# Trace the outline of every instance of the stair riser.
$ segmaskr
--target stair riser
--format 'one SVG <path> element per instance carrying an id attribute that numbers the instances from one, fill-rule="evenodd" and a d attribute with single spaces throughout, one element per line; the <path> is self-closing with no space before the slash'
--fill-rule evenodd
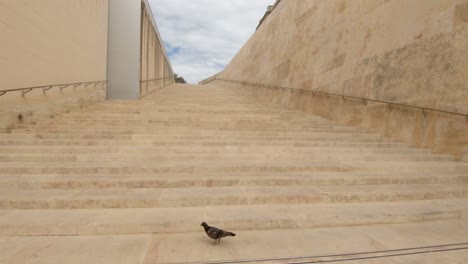
<path id="1" fill-rule="evenodd" d="M 334 124 L 328 124 L 324 122 L 318 121 L 291 120 L 271 119 L 244 120 L 240 119 L 236 120 L 200 120 L 195 119 L 177 120 L 156 120 L 152 119 L 140 124 L 132 124 L 135 126 L 143 126 L 188 125 L 247 125 L 264 125 L 266 126 L 271 125 L 286 126 L 284 125 L 299 126 L 303 126 L 307 125 L 312 127 L 313 126 L 327 125 L 333 127 L 345 127 L 350 129 L 353 128 Z M 110 127 L 119 126 L 124 126 L 128 127 L 128 124 L 124 123 L 122 119 L 118 122 L 112 121 L 95 122 L 98 120 L 79 122 L 81 124 L 88 124 L 92 126 L 112 126 Z M 59 127 L 64 126 L 64 127 L 74 125 L 70 122 L 69 123 L 62 121 L 59 122 L 43 124 L 25 125 L 18 125 L 17 128 L 37 128 L 55 126 Z"/>
<path id="2" fill-rule="evenodd" d="M 46 200 L 23 200 L 19 201 L 11 200 L 0 200 L 0 209 L 85 209 L 108 208 L 148 208 L 181 207 L 216 206 L 241 205 L 256 205 L 263 204 L 267 205 L 280 204 L 304 204 L 327 203 L 361 203 L 399 201 L 425 200 L 438 199 L 450 199 L 463 198 L 467 197 L 468 192 L 452 190 L 454 191 L 413 191 L 403 192 L 381 193 L 376 194 L 372 193 L 326 193 L 292 196 L 277 196 L 271 195 L 267 196 L 257 195 L 252 195 L 251 197 L 241 196 L 221 196 L 214 199 L 203 197 L 187 197 L 167 199 L 161 198 L 157 199 L 129 198 L 122 197 L 118 199 L 107 198 L 97 199 L 88 198 L 84 200 L 71 198 L 65 199 L 58 199 L 50 198 Z"/>
<path id="3" fill-rule="evenodd" d="M 240 166 L 234 163 L 231 167 L 227 162 L 213 163 L 208 168 L 198 163 L 192 166 L 187 162 L 166 164 L 156 165 L 158 164 L 135 163 L 124 166 L 122 163 L 94 164 L 95 166 L 88 164 L 71 163 L 58 166 L 54 164 L 46 164 L 43 166 L 30 166 L 31 164 L 20 166 L 0 166 L 0 173 L 5 174 L 106 174 L 136 174 L 159 173 L 221 173 L 225 172 L 232 173 L 280 172 L 302 172 L 306 173 L 319 172 L 410 172 L 430 173 L 435 171 L 440 172 L 456 172 L 460 169 L 453 165 L 437 164 L 429 165 L 422 162 L 400 167 L 397 167 L 391 164 L 385 165 L 378 163 L 370 163 L 366 166 L 361 166 L 359 163 L 354 166 L 338 164 L 333 165 L 325 163 L 307 166 L 291 165 L 286 164 L 283 166 L 260 166 L 254 160 L 251 164 L 244 164 Z"/>
<path id="4" fill-rule="evenodd" d="M 157 153 L 164 153 L 168 155 L 175 154 L 207 154 L 205 153 L 216 154 L 237 153 L 254 154 L 275 153 L 287 155 L 349 155 L 353 154 L 358 155 L 383 154 L 418 155 L 430 155 L 430 150 L 403 148 L 342 148 L 338 147 L 334 148 L 328 148 L 278 147 L 261 146 L 253 147 L 226 147 L 222 146 L 202 147 L 180 147 L 176 146 L 172 147 L 137 148 L 125 147 L 100 147 L 93 148 L 79 147 L 75 148 L 71 147 L 41 147 L 4 147 L 0 148 L 0 153 L 14 155 L 26 155 L 30 154 L 34 156 L 44 153 L 55 154 L 90 154 L 97 153 L 102 154 L 131 153 L 136 155 L 140 154 Z"/>
<path id="5" fill-rule="evenodd" d="M 101 222 L 97 220 L 94 224 L 86 225 L 81 224 L 41 225 L 28 225 L 0 224 L 0 235 L 7 236 L 35 236 L 90 235 L 109 235 L 142 234 L 165 234 L 189 232 L 200 232 L 200 222 L 207 221 L 214 226 L 221 226 L 227 230 L 257 230 L 280 229 L 305 228 L 316 228 L 372 225 L 411 223 L 415 223 L 455 219 L 459 219 L 462 213 L 458 211 L 450 211 L 446 212 L 438 212 L 431 214 L 420 214 L 408 212 L 406 215 L 364 215 L 360 217 L 354 217 L 348 218 L 337 215 L 334 217 L 294 218 L 279 217 L 275 219 L 237 219 L 234 221 L 205 218 L 202 213 L 198 219 L 179 219 L 179 221 L 163 221 L 156 219 L 150 222 L 132 223 Z"/>
<path id="6" fill-rule="evenodd" d="M 302 172 L 306 173 L 319 172 L 386 172 L 391 173 L 398 172 L 403 173 L 408 172 L 431 173 L 435 171 L 442 173 L 445 172 L 457 172 L 461 169 L 452 164 L 435 164 L 429 165 L 422 162 L 409 165 L 404 165 L 396 167 L 392 164 L 371 163 L 366 166 L 361 166 L 359 163 L 354 166 L 323 162 L 319 164 L 307 166 L 295 165 L 273 166 L 275 165 L 261 166 L 254 162 L 251 164 L 244 164 L 241 166 L 237 164 L 230 165 L 229 163 L 223 162 L 216 164 L 212 164 L 209 168 L 198 163 L 191 166 L 189 162 L 176 163 L 166 164 L 158 166 L 153 164 L 143 163 L 135 163 L 127 165 L 122 165 L 118 163 L 108 163 L 107 166 L 93 167 L 88 164 L 71 163 L 60 166 L 53 164 L 41 166 L 18 166 L 0 166 L 0 171 L 5 174 L 78 174 L 122 174 L 126 173 L 135 174 L 158 173 L 244 173 L 271 172 Z"/>
<path id="7" fill-rule="evenodd" d="M 130 125 L 135 126 L 177 124 L 250 124 L 255 125 L 259 124 L 298 125 L 326 125 L 340 127 L 346 127 L 334 124 L 331 124 L 321 120 L 301 120 L 274 118 L 261 118 L 241 119 L 239 118 L 235 119 L 231 118 L 227 120 L 227 118 L 210 119 L 194 118 L 187 118 L 183 119 L 160 119 L 140 120 L 142 119 L 134 120 L 101 120 L 96 119 L 94 120 L 69 120 L 65 119 L 61 120 L 55 119 L 48 121 L 37 121 L 34 127 L 63 126 L 77 124 L 88 124 L 92 126 L 126 126 Z M 18 128 L 22 128 L 31 127 L 31 125 L 18 125 Z M 350 129 L 353 127 L 347 127 Z"/>
<path id="8" fill-rule="evenodd" d="M 234 162 L 238 163 L 245 162 L 249 163 L 255 161 L 264 163 L 267 162 L 275 162 L 282 161 L 295 162 L 343 161 L 361 161 L 359 162 L 372 161 L 388 162 L 395 161 L 452 161 L 453 157 L 442 157 L 426 155 L 425 156 L 387 155 L 378 154 L 364 155 L 360 154 L 340 155 L 312 155 L 304 156 L 278 155 L 271 155 L 267 157 L 259 155 L 258 156 L 252 155 L 250 157 L 242 154 L 236 155 L 227 155 L 219 152 L 219 154 L 207 155 L 196 154 L 191 156 L 184 154 L 177 156 L 137 156 L 119 155 L 85 156 L 44 156 L 38 156 L 34 157 L 30 156 L 0 156 L 0 163 L 44 162 L 91 162 L 95 163 L 102 162 L 116 162 L 120 161 L 125 162 L 149 162 L 156 163 L 193 161 L 206 162 Z"/>
<path id="9" fill-rule="evenodd" d="M 205 137 L 210 136 L 229 139 L 229 138 L 246 137 L 281 137 L 298 138 L 299 141 L 302 138 L 313 138 L 318 136 L 331 138 L 342 137 L 376 138 L 376 136 L 369 135 L 351 134 L 347 131 L 316 129 L 312 129 L 307 133 L 299 131 L 288 131 L 274 130 L 262 132 L 257 130 L 258 131 L 247 132 L 243 130 L 236 131 L 232 130 L 200 130 L 196 129 L 192 130 L 186 129 L 163 129 L 139 131 L 128 129 L 130 130 L 89 130 L 73 131 L 51 130 L 26 131 L 16 130 L 13 134 L 2 135 L 3 139 L 45 138 L 43 139 L 52 138 L 71 138 L 89 137 L 93 136 L 103 138 L 107 135 L 115 136 L 128 135 L 132 135 L 136 137 L 148 137 L 152 136 L 165 137 L 171 136 L 176 137 L 185 137 L 196 136 Z"/>
<path id="10" fill-rule="evenodd" d="M 215 122 L 219 123 L 224 122 L 228 119 L 230 123 L 257 123 L 255 122 L 263 123 L 282 122 L 282 124 L 289 124 L 293 123 L 315 125 L 327 125 L 340 126 L 340 125 L 331 123 L 331 122 L 317 118 L 318 119 L 306 119 L 288 118 L 276 116 L 256 117 L 235 117 L 237 116 L 227 117 L 210 118 L 202 117 L 189 116 L 184 118 L 168 118 L 134 119 L 126 120 L 122 118 L 120 119 L 109 120 L 101 118 L 86 119 L 84 118 L 77 118 L 59 117 L 52 119 L 39 119 L 34 123 L 39 126 L 56 125 L 71 125 L 76 124 L 103 125 L 115 126 L 132 125 L 142 125 L 168 123 L 194 123 L 198 122 L 207 123 L 205 122 L 211 123 Z M 17 125 L 20 127 L 26 127 L 29 125 Z"/>
<path id="11" fill-rule="evenodd" d="M 98 113 L 68 113 L 65 115 L 58 115 L 51 120 L 81 120 L 85 121 L 90 120 L 96 120 L 109 121 L 110 119 L 121 120 L 125 118 L 135 119 L 135 121 L 148 120 L 167 120 L 170 118 L 176 118 L 180 119 L 185 118 L 224 118 L 244 119 L 247 118 L 261 118 L 265 119 L 274 118 L 281 118 L 289 120 L 319 121 L 330 122 L 324 118 L 316 116 L 309 116 L 305 117 L 303 116 L 291 115 L 286 112 L 255 110 L 253 114 L 253 110 L 243 110 L 239 109 L 231 111 L 223 111 L 207 110 L 201 111 L 193 109 L 166 110 L 156 109 L 150 113 L 130 112 L 112 112 L 96 114 Z M 43 118 L 42 118 L 38 120 L 48 120 Z"/>
<path id="12" fill-rule="evenodd" d="M 123 129 L 108 128 L 104 129 L 95 129 L 83 127 L 82 129 L 72 128 L 54 129 L 56 128 L 32 129 L 14 129 L 10 132 L 13 134 L 32 134 L 30 133 L 41 134 L 47 133 L 56 134 L 84 134 L 88 133 L 97 134 L 143 134 L 159 132 L 160 133 L 168 132 L 175 133 L 179 132 L 186 133 L 192 130 L 195 130 L 200 133 L 206 131 L 209 133 L 215 133 L 218 131 L 224 131 L 233 133 L 237 131 L 241 131 L 245 132 L 250 131 L 260 133 L 263 131 L 268 132 L 299 133 L 303 133 L 310 130 L 311 134 L 318 132 L 329 135 L 333 135 L 336 133 L 348 134 L 354 130 L 342 129 L 323 129 L 314 127 L 296 126 L 293 128 L 289 128 L 277 126 L 245 125 L 226 125 L 220 126 L 216 125 L 210 126 L 195 125 L 191 126 L 187 125 L 168 125 L 166 126 L 162 126 L 144 129 L 138 129 L 130 126 Z M 353 134 L 363 137 L 376 137 L 379 135 L 365 134 Z"/>
<path id="13" fill-rule="evenodd" d="M 13 145 L 20 146 L 35 145 L 80 146 L 134 146 L 145 147 L 152 146 L 156 147 L 163 146 L 175 146 L 179 145 L 192 146 L 246 146 L 250 145 L 255 146 L 295 147 L 334 146 L 338 145 L 345 146 L 365 147 L 374 143 L 376 144 L 371 147 L 388 146 L 406 146 L 403 144 L 392 144 L 393 142 L 382 143 L 375 139 L 353 138 L 326 138 L 322 137 L 308 138 L 301 138 L 301 140 L 297 140 L 286 137 L 243 137 L 226 139 L 221 137 L 205 137 L 185 137 L 149 136 L 144 138 L 140 136 L 114 136 L 110 135 L 103 139 L 23 139 L 19 140 L 15 139 L 0 139 L 0 145 Z M 112 139 L 114 138 L 122 138 L 120 139 Z"/>
<path id="14" fill-rule="evenodd" d="M 177 133 L 181 136 L 189 134 L 209 134 L 227 136 L 237 136 L 244 135 L 242 136 L 269 135 L 286 135 L 303 136 L 320 134 L 323 135 L 333 135 L 337 134 L 352 135 L 370 137 L 380 137 L 375 134 L 362 134 L 356 133 L 351 130 L 336 128 L 316 127 L 308 129 L 301 129 L 297 130 L 281 128 L 270 128 L 266 130 L 256 129 L 252 129 L 251 131 L 243 129 L 226 129 L 221 131 L 217 128 L 212 129 L 204 127 L 205 128 L 187 127 L 162 127 L 151 129 L 140 129 L 129 126 L 121 129 L 112 128 L 104 129 L 95 129 L 83 127 L 78 134 L 93 134 L 107 132 L 112 132 L 123 133 L 133 132 L 133 134 L 152 134 L 156 133 L 158 134 Z M 26 135 L 35 134 L 32 132 L 41 132 L 51 131 L 56 134 L 61 131 L 66 135 L 73 134 L 72 132 L 76 131 L 76 128 L 63 130 L 63 129 L 53 129 L 47 129 L 30 131 L 20 130 L 13 130 L 11 135 Z M 11 134 L 2 135 L 7 137 Z"/>
<path id="15" fill-rule="evenodd" d="M 198 117 L 217 116 L 252 117 L 256 116 L 265 117 L 286 117 L 291 114 L 291 112 L 283 111 L 280 112 L 261 108 L 261 109 L 256 108 L 255 110 L 245 110 L 245 107 L 239 108 L 232 108 L 228 111 L 219 111 L 208 108 L 201 108 L 197 110 L 193 108 L 180 108 L 174 107 L 173 109 L 165 108 L 167 109 L 157 108 L 148 111 L 142 110 L 126 111 L 112 110 L 97 112 L 85 112 L 69 113 L 65 115 L 57 116 L 57 118 L 74 119 L 72 118 L 83 119 L 91 119 L 95 118 L 100 119 L 107 119 L 114 118 L 118 119 L 127 118 L 135 118 L 146 119 L 166 117 L 177 115 L 187 117 Z M 323 118 L 315 116 L 311 116 L 306 119 L 315 120 L 323 120 Z M 294 113 L 292 118 L 297 118 L 296 112 Z M 303 116 L 298 118 L 304 118 Z"/>
<path id="16" fill-rule="evenodd" d="M 266 138 L 241 138 L 237 140 L 231 141 L 213 138 L 211 141 L 201 138 L 166 138 L 163 142 L 162 139 L 154 140 L 0 140 L 0 145 L 33 146 L 123 146 L 131 147 L 166 146 L 179 146 L 183 145 L 196 147 L 197 146 L 285 146 L 296 147 L 319 146 L 335 146 L 339 145 L 344 146 L 368 147 L 389 146 L 407 146 L 404 144 L 388 144 L 369 139 L 340 139 L 320 138 L 305 140 L 301 142 L 284 140 L 272 143 L 270 139 Z M 373 146 L 369 145 L 368 143 L 377 143 Z"/>
<path id="17" fill-rule="evenodd" d="M 229 136 L 225 134 L 196 132 L 192 133 L 179 133 L 172 131 L 161 133 L 161 131 L 155 132 L 146 132 L 145 135 L 136 135 L 129 131 L 130 132 L 120 132 L 122 133 L 112 132 L 107 134 L 101 133 L 97 134 L 93 133 L 83 134 L 42 134 L 37 133 L 33 134 L 18 134 L 3 136 L 2 140 L 35 140 L 39 139 L 48 140 L 131 140 L 146 140 L 169 139 L 206 140 L 209 138 L 227 141 L 249 139 L 249 140 L 256 139 L 262 142 L 262 139 L 266 139 L 274 141 L 282 141 L 286 140 L 293 141 L 304 141 L 318 139 L 328 139 L 332 140 L 340 139 L 340 141 L 359 139 L 377 141 L 376 139 L 365 137 L 358 137 L 350 138 L 345 135 L 343 137 L 339 137 L 339 135 L 323 136 L 318 135 L 314 136 L 315 134 L 294 136 L 293 134 L 281 133 L 270 133 L 265 135 L 255 134 L 248 136 L 242 134 Z"/>
<path id="18" fill-rule="evenodd" d="M 0 189 L 113 189 L 168 188 L 214 187 L 271 186 L 344 186 L 367 185 L 397 185 L 420 184 L 451 184 L 464 183 L 466 179 L 456 176 L 446 176 L 442 177 L 383 177 L 339 178 L 305 179 L 242 179 L 242 177 L 235 179 L 215 179 L 196 179 L 162 180 L 153 179 L 141 180 L 114 180 L 110 179 L 94 180 L 56 180 L 52 179 L 48 180 L 37 180 L 33 179 L 25 180 L 4 180 L 0 178 Z"/>
<path id="19" fill-rule="evenodd" d="M 244 167 L 240 168 L 232 167 L 210 167 L 206 168 L 200 167 L 156 167 L 152 168 L 134 167 L 106 167 L 97 168 L 83 167 L 74 168 L 66 167 L 57 168 L 51 167 L 30 168 L 18 167 L 0 167 L 0 172 L 6 174 L 122 174 L 127 173 L 132 174 L 165 173 L 211 173 L 236 172 L 240 173 L 245 172 L 316 172 L 320 171 L 329 172 L 339 172 L 349 170 L 343 167 L 328 167 L 324 166 L 322 167 L 319 166 L 315 167 L 303 167 L 299 168 L 289 167 L 280 168 L 262 167 Z"/>
<path id="20" fill-rule="evenodd" d="M 336 142 L 322 141 L 302 143 L 269 143 L 268 141 L 262 142 L 237 141 L 235 142 L 193 142 L 147 141 L 122 141 L 118 142 L 112 141 L 73 141 L 61 140 L 54 141 L 32 140 L 0 140 L 0 145 L 12 145 L 28 147 L 42 147 L 46 146 L 53 147 L 74 147 L 78 146 L 83 147 L 100 147 L 132 147 L 136 149 L 139 148 L 151 146 L 155 147 L 166 146 L 178 146 L 205 147 L 210 146 L 235 147 L 258 146 L 277 146 L 282 147 L 286 146 L 295 147 L 332 147 L 336 146 L 347 147 L 371 148 L 376 147 L 388 147 L 407 146 L 406 144 L 371 142 L 364 142 L 360 141 L 352 142 Z"/>
<path id="21" fill-rule="evenodd" d="M 183 125 L 177 126 L 163 126 L 155 127 L 147 126 L 145 129 L 132 126 L 122 127 L 93 127 L 87 126 L 81 130 L 79 134 L 101 133 L 106 132 L 126 133 L 131 132 L 134 134 L 151 134 L 155 133 L 159 134 L 176 133 L 182 135 L 194 133 L 197 134 L 207 134 L 231 136 L 242 135 L 246 136 L 263 135 L 279 135 L 277 134 L 285 135 L 304 136 L 316 134 L 328 134 L 332 135 L 336 133 L 345 134 L 352 134 L 370 137 L 377 137 L 377 135 L 365 134 L 356 134 L 353 129 L 320 127 L 292 129 L 277 127 L 264 128 L 256 126 L 240 127 L 231 126 L 215 127 L 187 126 Z M 29 134 L 33 133 L 42 134 L 51 132 L 54 133 L 62 132 L 65 134 L 75 133 L 76 128 L 71 127 L 59 128 L 53 127 L 37 129 L 17 129 L 11 130 L 12 134 Z"/>

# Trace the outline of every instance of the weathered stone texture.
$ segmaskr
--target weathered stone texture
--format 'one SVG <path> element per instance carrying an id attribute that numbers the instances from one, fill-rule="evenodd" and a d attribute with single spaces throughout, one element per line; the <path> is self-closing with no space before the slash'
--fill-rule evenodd
<path id="1" fill-rule="evenodd" d="M 0 91 L 5 90 L 36 86 L 106 80 L 106 74 L 108 0 L 76 0 L 70 1 L 48 0 L 35 1 L 25 0 L 0 0 Z M 0 97 L 0 131 L 6 131 L 14 126 L 16 122 L 24 123 L 30 121 L 36 117 L 46 117 L 75 108 L 80 108 L 104 99 L 103 87 L 92 85 L 88 87 L 68 88 L 61 93 L 58 88 L 53 88 L 45 94 L 40 90 L 35 90 L 22 97 L 20 92 L 9 93 Z"/>
<path id="2" fill-rule="evenodd" d="M 462 113 L 468 113 L 468 22 L 468 0 L 429 1 L 423 0 L 374 0 L 370 1 L 356 0 L 345 1 L 339 0 L 283 1 L 218 77 L 224 79 L 323 91 Z M 422 114 L 420 110 L 396 108 L 383 116 L 372 112 L 389 108 L 383 105 L 364 109 L 361 101 L 355 101 L 343 110 L 337 101 L 324 115 L 328 117 L 381 131 L 384 135 L 410 141 L 419 146 L 429 147 L 461 157 L 467 144 L 468 124 L 464 118 L 431 112 Z M 280 91 L 278 102 L 289 102 L 289 95 Z M 315 100 L 317 111 L 323 112 L 325 100 Z M 361 110 L 349 112 L 349 107 Z M 365 115 L 360 118 L 350 114 Z M 289 65 L 279 69 L 277 65 Z"/>
<path id="3" fill-rule="evenodd" d="M 468 1 L 467 3 L 463 3 L 458 5 L 455 7 L 454 22 L 454 26 L 458 26 L 464 23 L 467 23 L 468 21 Z"/>

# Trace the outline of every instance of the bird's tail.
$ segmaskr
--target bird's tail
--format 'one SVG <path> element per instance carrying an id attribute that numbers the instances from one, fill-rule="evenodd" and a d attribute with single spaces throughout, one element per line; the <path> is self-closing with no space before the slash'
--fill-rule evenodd
<path id="1" fill-rule="evenodd" d="M 226 234 L 225 232 L 226 236 L 236 236 L 236 234 L 231 232 L 226 232 Z"/>

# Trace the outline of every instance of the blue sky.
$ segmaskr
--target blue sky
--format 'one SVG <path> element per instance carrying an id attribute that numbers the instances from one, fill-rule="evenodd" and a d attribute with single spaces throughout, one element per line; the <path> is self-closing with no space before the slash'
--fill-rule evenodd
<path id="1" fill-rule="evenodd" d="M 152 9 L 159 29 L 175 72 L 191 83 L 196 83 L 201 80 L 217 73 L 224 68 L 255 31 L 256 26 L 266 11 L 268 5 L 273 4 L 276 0 L 149 0 Z"/>

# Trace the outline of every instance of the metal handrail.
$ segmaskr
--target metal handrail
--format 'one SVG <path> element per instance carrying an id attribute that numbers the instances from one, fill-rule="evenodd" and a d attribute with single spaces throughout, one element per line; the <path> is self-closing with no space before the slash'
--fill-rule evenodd
<path id="1" fill-rule="evenodd" d="M 144 80 L 140 80 L 140 83 L 144 83 L 149 82 L 162 80 L 167 79 L 171 79 L 171 77 L 164 77 L 162 78 L 152 79 Z"/>
<path id="2" fill-rule="evenodd" d="M 144 80 L 140 80 L 140 95 L 143 95 L 143 89 L 147 90 L 146 91 L 146 96 L 148 93 L 148 86 L 150 82 L 163 81 L 163 87 L 166 87 L 166 80 L 171 79 L 173 79 L 170 77 L 161 77 L 163 78 L 152 79 Z"/>
<path id="3" fill-rule="evenodd" d="M 99 84 L 103 85 L 107 83 L 107 79 L 103 81 L 79 82 L 79 83 L 58 84 L 47 85 L 30 87 L 20 88 L 10 89 L 4 90 L 0 90 L 0 96 L 2 96 L 6 94 L 6 93 L 13 92 L 21 91 L 22 95 L 23 96 L 33 90 L 38 89 L 42 89 L 44 94 L 49 90 L 55 87 L 59 87 L 60 91 L 61 91 L 66 88 L 71 86 L 75 89 L 83 84 L 86 88 L 90 85 L 95 84 L 93 85 Z"/>
<path id="4" fill-rule="evenodd" d="M 448 114 L 460 116 L 464 116 L 468 123 L 468 114 L 431 108 L 411 105 L 399 103 L 391 102 L 380 100 L 347 95 L 332 93 L 320 91 L 315 91 L 297 88 L 289 87 L 285 87 L 279 86 L 254 83 L 219 78 L 215 78 L 209 81 L 210 82 L 217 80 L 235 83 L 252 86 L 267 88 L 287 89 L 292 90 L 299 91 L 302 93 L 307 92 L 313 95 L 318 94 L 327 96 L 331 96 L 340 97 L 344 99 L 346 98 L 360 100 L 365 104 L 368 102 L 374 102 L 379 103 L 386 104 L 390 106 L 397 106 L 422 110 L 422 111 L 425 116 L 427 115 L 426 111 L 438 112 Z"/>

